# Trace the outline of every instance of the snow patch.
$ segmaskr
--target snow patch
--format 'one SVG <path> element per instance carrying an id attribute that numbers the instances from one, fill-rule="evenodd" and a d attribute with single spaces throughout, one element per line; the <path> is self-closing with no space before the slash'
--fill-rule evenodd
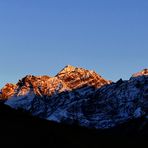
<path id="1" fill-rule="evenodd" d="M 134 117 L 137 118 L 141 117 L 144 113 L 141 108 L 142 107 L 138 107 L 135 111 L 134 113 Z"/>
<path id="2" fill-rule="evenodd" d="M 26 110 L 29 110 L 31 108 L 32 102 L 35 96 L 34 93 L 29 92 L 26 96 L 19 96 L 15 97 L 15 96 L 5 102 L 5 104 L 15 109 L 22 108 Z"/>

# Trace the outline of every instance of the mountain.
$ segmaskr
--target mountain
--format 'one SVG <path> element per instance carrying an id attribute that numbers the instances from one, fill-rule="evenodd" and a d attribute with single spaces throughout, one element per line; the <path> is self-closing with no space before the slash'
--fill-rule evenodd
<path id="1" fill-rule="evenodd" d="M 4 104 L 9 106 L 15 109 L 21 109 L 32 114 L 34 116 L 51 121 L 72 125 L 79 125 L 83 127 L 99 129 L 107 129 L 114 128 L 121 125 L 136 119 L 142 118 L 144 119 L 143 124 L 147 124 L 148 114 L 148 69 L 144 69 L 144 70 L 135 74 L 128 80 L 124 81 L 121 79 L 115 83 L 115 82 L 110 81 L 103 78 L 95 72 L 80 68 L 75 67 L 68 65 L 62 70 L 54 77 L 46 76 L 35 76 L 29 75 L 20 80 L 17 84 L 7 84 L 2 88 L 0 96 L 1 100 Z"/>

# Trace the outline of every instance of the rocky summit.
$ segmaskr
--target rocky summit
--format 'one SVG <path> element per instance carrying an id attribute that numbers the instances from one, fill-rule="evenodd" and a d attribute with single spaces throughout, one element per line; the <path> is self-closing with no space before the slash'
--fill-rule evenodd
<path id="1" fill-rule="evenodd" d="M 145 69 L 140 72 L 133 74 L 129 80 L 125 80 L 120 79 L 119 81 L 115 82 L 110 81 L 103 78 L 94 71 L 92 71 L 68 65 L 58 73 L 55 77 L 45 76 L 38 76 L 28 75 L 22 79 L 16 84 L 6 84 L 1 90 L 0 96 L 0 100 L 5 104 L 15 109 L 22 109 L 27 112 L 29 112 L 34 116 L 35 116 L 52 121 L 69 124 L 76 124 L 90 128 L 104 129 L 117 126 L 123 123 L 125 123 L 131 120 L 136 119 L 143 117 L 147 123 L 148 115 L 148 69 Z"/>

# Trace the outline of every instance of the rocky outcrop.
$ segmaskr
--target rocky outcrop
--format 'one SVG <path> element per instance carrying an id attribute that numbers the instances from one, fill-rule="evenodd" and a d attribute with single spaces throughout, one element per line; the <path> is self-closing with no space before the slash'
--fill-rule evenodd
<path id="1" fill-rule="evenodd" d="M 12 95 L 13 97 L 15 93 L 17 88 L 17 85 L 9 83 L 5 85 L 1 90 L 0 97 L 2 100 L 6 100 L 12 97 Z"/>

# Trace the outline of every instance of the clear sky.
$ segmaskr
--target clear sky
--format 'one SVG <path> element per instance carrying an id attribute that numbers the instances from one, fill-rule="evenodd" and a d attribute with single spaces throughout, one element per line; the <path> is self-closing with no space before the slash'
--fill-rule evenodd
<path id="1" fill-rule="evenodd" d="M 16 82 L 21 78 L 28 74 L 39 75 L 54 75 L 66 65 L 69 64 L 75 66 L 83 67 L 87 69 L 94 70 L 107 79 L 110 79 L 115 81 L 120 78 L 127 79 L 131 76 L 131 74 L 140 70 L 148 67 L 148 0 L 0 0 L 0 86 L 2 86 L 8 82 Z"/>

